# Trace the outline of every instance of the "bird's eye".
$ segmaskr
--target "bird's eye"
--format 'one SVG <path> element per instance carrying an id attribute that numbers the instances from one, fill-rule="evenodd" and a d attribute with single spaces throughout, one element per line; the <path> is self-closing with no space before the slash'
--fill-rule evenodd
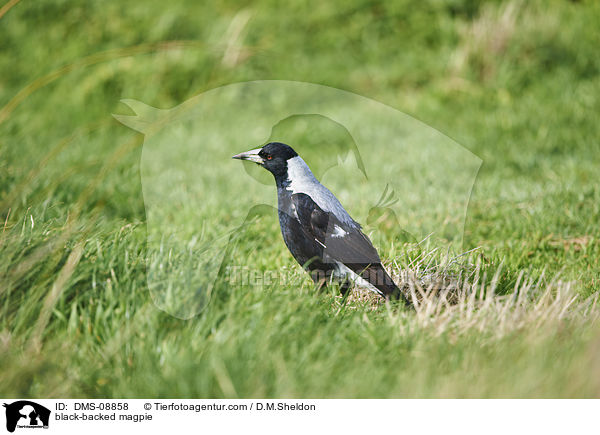
<path id="1" fill-rule="evenodd" d="M 267 155 L 265 156 L 266 160 L 272 160 L 273 156 L 271 155 Z"/>

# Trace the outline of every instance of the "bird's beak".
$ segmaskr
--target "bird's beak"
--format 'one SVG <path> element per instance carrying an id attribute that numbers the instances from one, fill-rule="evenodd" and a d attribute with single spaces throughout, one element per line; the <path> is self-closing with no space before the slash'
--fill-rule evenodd
<path id="1" fill-rule="evenodd" d="M 257 148 L 246 152 L 235 155 L 231 158 L 236 159 L 251 161 L 258 164 L 262 164 L 264 163 L 264 159 L 257 154 L 261 151 L 261 148 Z"/>

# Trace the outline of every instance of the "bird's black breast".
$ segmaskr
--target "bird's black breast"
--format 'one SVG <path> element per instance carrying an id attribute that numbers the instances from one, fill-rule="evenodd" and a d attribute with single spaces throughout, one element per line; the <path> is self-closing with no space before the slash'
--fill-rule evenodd
<path id="1" fill-rule="evenodd" d="M 280 192 L 279 199 L 279 208 L 278 213 L 281 231 L 285 243 L 292 255 L 300 265 L 310 270 L 328 270 L 333 269 L 333 264 L 325 264 L 323 261 L 324 248 L 312 235 L 307 233 L 298 218 L 297 212 L 293 204 L 291 196 L 286 192 Z"/>
<path id="2" fill-rule="evenodd" d="M 317 268 L 322 269 L 323 247 L 314 240 L 305 234 L 299 221 L 295 217 L 284 211 L 279 210 L 279 219 L 282 235 L 285 243 L 292 255 L 301 266 L 306 267 L 310 270 Z"/>

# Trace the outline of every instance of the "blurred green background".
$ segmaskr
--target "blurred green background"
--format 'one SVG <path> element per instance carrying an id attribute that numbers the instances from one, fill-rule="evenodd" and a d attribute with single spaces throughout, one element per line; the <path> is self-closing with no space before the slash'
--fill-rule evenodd
<path id="1" fill-rule="evenodd" d="M 230 285 L 210 310 L 188 322 L 173 318 L 153 307 L 145 283 L 145 213 L 140 180 L 141 135 L 116 121 L 110 114 L 133 114 L 120 100 L 130 97 L 165 110 L 209 89 L 238 81 L 276 79 L 312 82 L 351 91 L 393 106 L 451 137 L 483 160 L 468 209 L 463 250 L 480 247 L 479 261 L 492 273 L 503 263 L 501 292 L 511 292 L 521 272 L 533 278 L 556 276 L 573 282 L 581 298 L 597 293 L 599 284 L 600 112 L 599 1 L 473 1 L 469 0 L 313 2 L 252 2 L 20 0 L 6 3 L 0 11 L 0 258 L 0 396 L 161 396 L 226 397 L 273 396 L 398 397 L 599 396 L 600 379 L 578 379 L 579 373 L 597 368 L 599 335 L 593 324 L 556 328 L 538 339 L 525 334 L 494 341 L 476 331 L 461 338 L 429 335 L 425 329 L 402 334 L 383 308 L 373 312 L 366 306 L 341 315 L 313 293 L 310 283 L 236 291 Z M 296 268 L 280 239 L 275 218 L 267 216 L 239 245 L 239 262 L 252 255 L 256 268 Z M 380 248 L 387 262 L 399 258 L 405 249 L 388 243 Z M 377 374 L 367 382 L 362 376 L 368 369 Z"/>

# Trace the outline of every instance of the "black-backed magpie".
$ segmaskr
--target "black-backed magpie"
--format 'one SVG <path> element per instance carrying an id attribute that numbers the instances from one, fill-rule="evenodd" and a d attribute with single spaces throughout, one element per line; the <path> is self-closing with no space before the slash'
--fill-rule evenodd
<path id="1" fill-rule="evenodd" d="M 233 156 L 234 159 L 247 160 L 258 164 L 272 173 L 277 186 L 279 222 L 284 241 L 293 256 L 303 268 L 307 270 L 315 282 L 326 285 L 332 277 L 340 281 L 342 293 L 347 293 L 351 281 L 362 284 L 383 297 L 402 299 L 405 304 L 411 305 L 384 269 L 378 254 L 369 239 L 361 230 L 361 225 L 354 221 L 335 196 L 317 180 L 303 159 L 288 145 L 277 142 L 272 142 L 262 147 Z"/>

